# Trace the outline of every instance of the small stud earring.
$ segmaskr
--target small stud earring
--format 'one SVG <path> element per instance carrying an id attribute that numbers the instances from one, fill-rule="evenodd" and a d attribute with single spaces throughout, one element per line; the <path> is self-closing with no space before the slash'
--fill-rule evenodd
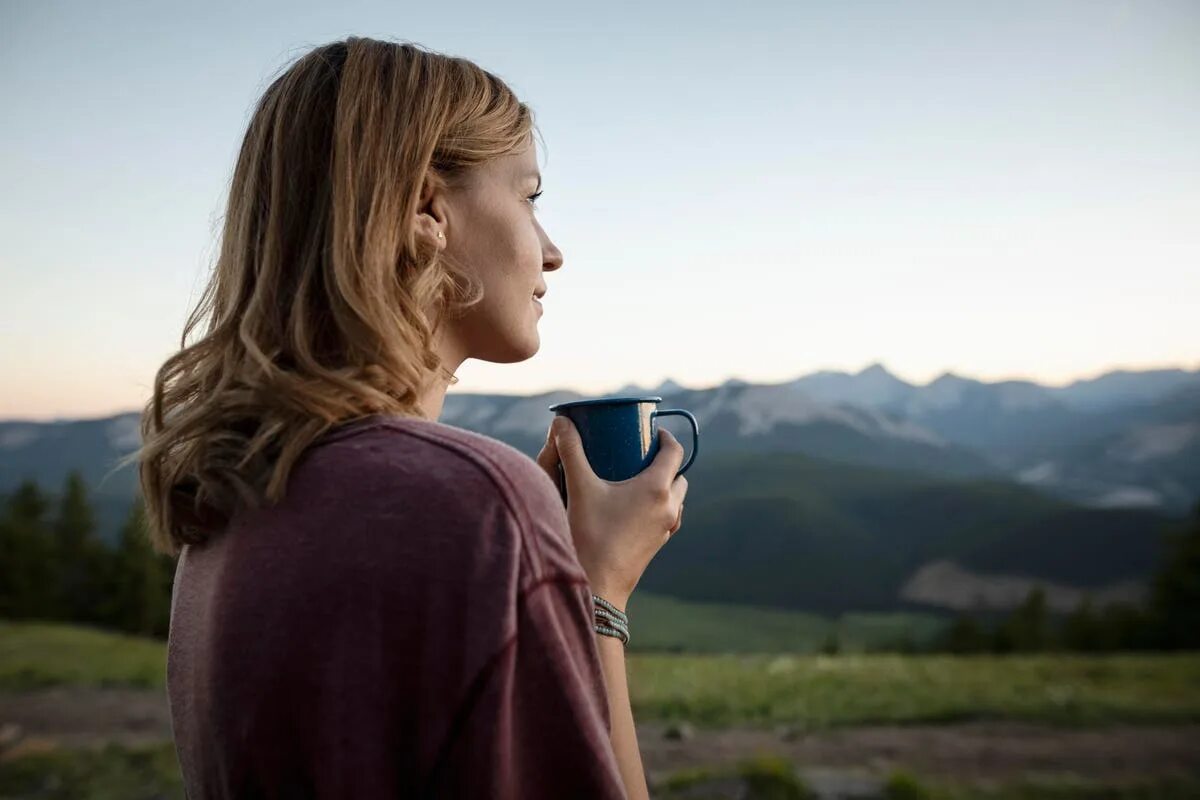
<path id="1" fill-rule="evenodd" d="M 443 239 L 444 237 L 443 232 L 439 231 L 437 233 L 437 238 L 439 239 Z"/>

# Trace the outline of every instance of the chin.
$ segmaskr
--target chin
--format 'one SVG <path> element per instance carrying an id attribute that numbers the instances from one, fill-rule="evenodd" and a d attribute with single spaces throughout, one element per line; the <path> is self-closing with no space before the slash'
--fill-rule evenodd
<path id="1" fill-rule="evenodd" d="M 477 356 L 483 360 L 495 363 L 518 363 L 532 358 L 540 349 L 540 338 L 535 329 L 531 335 L 518 341 L 510 340 L 496 340 L 485 355 Z"/>
<path id="2" fill-rule="evenodd" d="M 540 338 L 535 331 L 531 339 L 527 341 L 521 350 L 521 354 L 513 361 L 522 361 L 527 360 L 535 356 L 540 349 Z"/>

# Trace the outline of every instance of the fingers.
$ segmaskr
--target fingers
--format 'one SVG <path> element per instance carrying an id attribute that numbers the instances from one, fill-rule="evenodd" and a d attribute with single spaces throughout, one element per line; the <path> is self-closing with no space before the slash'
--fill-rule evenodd
<path id="1" fill-rule="evenodd" d="M 683 460 L 685 453 L 683 445 L 665 428 L 660 427 L 658 431 L 659 451 L 651 465 L 648 469 L 656 473 L 656 479 L 669 483 L 674 480 Z"/>
<path id="2" fill-rule="evenodd" d="M 682 525 L 683 513 L 683 506 L 681 503 L 678 515 L 675 522 L 667 532 L 667 537 L 669 538 L 677 532 Z"/>
<path id="3" fill-rule="evenodd" d="M 685 475 L 680 475 L 675 478 L 670 487 L 671 507 L 676 508 L 682 505 L 688 489 L 688 481 Z"/>
<path id="4" fill-rule="evenodd" d="M 670 491 L 670 506 L 674 511 L 674 521 L 668 530 L 668 534 L 673 534 L 678 530 L 682 523 L 683 507 L 688 487 L 688 482 L 686 476 L 680 475 L 673 481 Z"/>
<path id="5" fill-rule="evenodd" d="M 658 428 L 659 450 L 650 466 L 642 473 L 643 486 L 652 491 L 652 504 L 661 509 L 663 529 L 672 534 L 682 525 L 682 508 L 688 485 L 687 477 L 676 474 L 685 456 L 684 448 L 667 429 Z M 553 420 L 547 435 L 547 440 L 535 460 L 557 486 L 560 462 L 568 484 L 568 490 L 579 480 L 587 480 L 587 476 L 596 477 L 584 450 L 581 438 L 572 421 L 568 417 L 558 416 Z"/>
<path id="6" fill-rule="evenodd" d="M 687 489 L 687 479 L 681 475 L 676 475 L 684 455 L 684 448 L 666 428 L 658 428 L 659 448 L 650 466 L 642 473 L 645 487 L 653 501 L 662 530 L 672 533 L 680 523 L 680 508 Z"/>

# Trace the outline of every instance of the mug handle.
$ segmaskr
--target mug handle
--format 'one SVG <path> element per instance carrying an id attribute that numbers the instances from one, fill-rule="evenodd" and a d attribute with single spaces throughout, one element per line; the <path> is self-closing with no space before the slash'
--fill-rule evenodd
<path id="1" fill-rule="evenodd" d="M 681 409 L 668 409 L 658 410 L 656 409 L 651 411 L 651 417 L 671 416 L 672 415 L 685 417 L 689 422 L 692 428 L 693 434 L 693 445 L 691 454 L 676 474 L 677 477 L 687 471 L 695 459 L 698 448 L 699 435 L 698 430 L 698 423 L 696 419 L 689 411 Z"/>

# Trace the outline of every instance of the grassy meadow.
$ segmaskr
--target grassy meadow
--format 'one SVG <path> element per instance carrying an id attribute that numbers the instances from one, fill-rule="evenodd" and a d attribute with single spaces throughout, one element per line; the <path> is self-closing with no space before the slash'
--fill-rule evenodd
<path id="1" fill-rule="evenodd" d="M 831 618 L 812 613 L 734 604 L 689 601 L 638 591 L 631 597 L 627 610 L 631 620 L 630 653 L 664 652 L 708 653 L 816 653 L 834 640 L 841 652 L 861 652 L 895 647 L 901 643 L 921 644 L 929 641 L 948 624 L 947 617 L 934 614 L 904 613 L 851 613 Z"/>
<path id="2" fill-rule="evenodd" d="M 126 747 L 111 744 L 97 749 L 53 750 L 31 754 L 9 761 L 0 761 L 0 800 L 126 800 L 186 800 L 173 743 L 169 742 L 141 747 Z"/>
<path id="3" fill-rule="evenodd" d="M 955 656 L 854 654 L 831 656 L 698 656 L 646 655 L 629 657 L 631 700 L 638 719 L 686 720 L 700 726 L 789 724 L 814 729 L 875 723 L 928 723 L 979 720 L 1013 720 L 1072 726 L 1130 723 L 1179 723 L 1200 721 L 1200 654 L 1095 656 L 1071 655 Z"/>
<path id="4" fill-rule="evenodd" d="M 31 623 L 0 621 L 0 691 L 16 691 L 59 686 L 109 687 L 114 686 L 149 688 L 165 687 L 165 642 L 109 632 L 87 627 L 54 623 Z"/>
<path id="5" fill-rule="evenodd" d="M 89 751 L 43 753 L 0 764 L 0 800 L 186 800 L 172 744 L 136 748 L 111 746 Z M 894 770 L 883 779 L 876 792 L 865 796 L 885 800 L 1191 800 L 1200 795 L 1200 780 L 1183 776 L 1156 776 L 1113 784 L 1073 775 L 1026 777 L 1000 783 L 972 784 L 919 777 L 905 770 Z M 682 770 L 650 786 L 654 800 L 701 800 L 737 797 L 746 800 L 818 800 L 821 796 L 804 773 L 782 758 L 764 755 L 748 757 L 736 764 L 711 768 Z"/>
<path id="6" fill-rule="evenodd" d="M 638 720 L 685 720 L 700 726 L 793 724 L 814 729 L 879 722 L 899 723 L 940 722 L 986 719 L 1033 721 L 1072 726 L 1123 723 L 1200 722 L 1200 654 L 958 656 L 870 654 L 810 655 L 629 653 L 628 664 L 633 708 Z M 0 692 L 56 686 L 122 686 L 156 688 L 165 687 L 165 643 L 66 625 L 0 622 Z"/>
<path id="7" fill-rule="evenodd" d="M 960 656 L 901 655 L 854 652 L 823 655 L 800 653 L 629 653 L 628 664 L 634 711 L 638 721 L 687 721 L 697 728 L 780 726 L 804 732 L 874 723 L 949 723 L 970 720 L 1019 720 L 1069 728 L 1127 724 L 1159 725 L 1200 721 L 1200 654 Z M 156 691 L 165 689 L 165 643 L 62 624 L 0 622 L 0 696 L 51 687 L 138 687 Z M 86 749 L 49 748 L 0 759 L 0 800 L 91 798 L 183 798 L 183 792 L 171 741 L 138 747 L 109 744 Z M 1144 776 L 1117 786 L 1085 776 L 1016 776 L 1000 783 L 980 784 L 894 771 L 877 779 L 872 796 L 888 800 L 953 800 L 965 798 L 1082 800 L 1086 798 L 1179 798 L 1200 796 L 1200 776 Z M 651 784 L 653 798 L 820 798 L 818 775 L 778 757 L 745 758 L 740 764 L 678 770 Z M 750 650 L 781 640 L 816 642 L 827 636 L 834 622 L 785 614 L 740 631 L 740 644 Z M 638 621 L 648 627 L 681 614 L 679 606 L 642 602 Z M 897 619 L 876 620 L 858 620 L 865 643 L 873 630 L 895 635 Z M 741 618 L 736 608 L 712 614 L 718 629 L 736 631 Z M 840 636 L 855 628 L 845 618 L 835 625 Z M 904 621 L 900 627 L 913 633 L 920 619 Z"/>

